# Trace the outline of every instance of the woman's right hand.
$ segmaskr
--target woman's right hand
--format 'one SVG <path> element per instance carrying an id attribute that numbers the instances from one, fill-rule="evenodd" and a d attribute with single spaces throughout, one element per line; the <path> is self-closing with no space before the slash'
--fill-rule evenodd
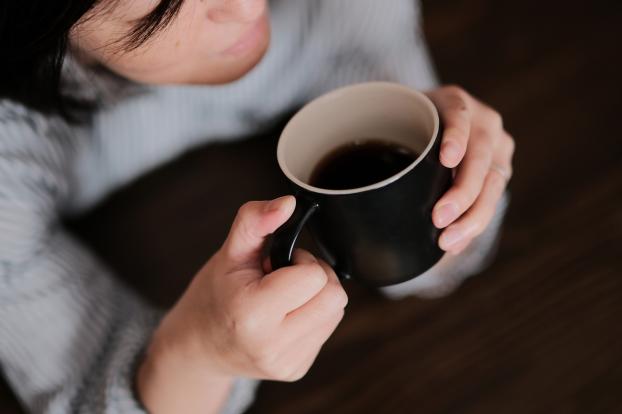
<path id="1" fill-rule="evenodd" d="M 237 376 L 295 382 L 307 373 L 322 346 L 342 319 L 347 301 L 347 296 L 333 270 L 324 262 L 301 250 L 296 251 L 293 265 L 271 272 L 268 264 L 261 261 L 261 252 L 265 239 L 290 217 L 295 207 L 295 197 L 287 196 L 268 202 L 249 202 L 240 208 L 229 235 L 222 247 L 198 273 L 180 300 L 167 315 L 155 333 L 139 371 L 137 388 L 143 403 L 153 413 L 180 412 L 216 412 L 226 397 L 233 378 Z"/>

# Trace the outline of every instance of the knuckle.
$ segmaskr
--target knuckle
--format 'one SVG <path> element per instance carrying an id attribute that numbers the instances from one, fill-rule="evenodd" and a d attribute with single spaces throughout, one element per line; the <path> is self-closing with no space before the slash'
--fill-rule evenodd
<path id="1" fill-rule="evenodd" d="M 490 127 L 496 130 L 503 130 L 503 124 L 504 124 L 502 115 L 497 111 L 489 107 L 486 107 L 485 112 L 485 118 Z"/>
<path id="2" fill-rule="evenodd" d="M 492 161 L 492 148 L 485 145 L 478 145 L 472 147 L 470 153 L 470 159 L 474 164 L 478 164 L 484 166 L 490 165 Z"/>
<path id="3" fill-rule="evenodd" d="M 299 367 L 293 366 L 288 369 L 284 369 L 280 374 L 278 380 L 285 382 L 295 382 L 300 380 L 309 372 L 310 366 L 301 366 Z"/>
<path id="4" fill-rule="evenodd" d="M 255 202 L 247 202 L 242 205 L 239 208 L 237 212 L 237 215 L 241 217 L 248 215 L 253 208 L 253 203 Z"/>
<path id="5" fill-rule="evenodd" d="M 446 107 L 455 119 L 461 119 L 468 121 L 470 117 L 469 113 L 471 97 L 462 87 L 455 85 L 448 85 L 441 88 L 440 93 L 441 98 L 444 102 Z"/>
<path id="6" fill-rule="evenodd" d="M 345 308 L 343 307 L 339 307 L 337 311 L 335 312 L 333 322 L 335 326 L 336 327 L 341 321 L 345 315 Z"/>
<path id="7" fill-rule="evenodd" d="M 485 228 L 484 222 L 485 221 L 480 218 L 473 220 L 472 224 L 471 225 L 472 230 L 470 235 L 471 237 L 475 237 L 481 234 Z"/>
<path id="8" fill-rule="evenodd" d="M 504 140 L 509 156 L 511 157 L 514 155 L 516 147 L 516 143 L 514 139 L 510 134 L 506 133 L 504 135 Z"/>
<path id="9" fill-rule="evenodd" d="M 471 115 L 468 108 L 466 99 L 463 98 L 457 95 L 449 95 L 448 100 L 448 105 L 451 111 L 450 113 L 453 118 L 453 121 L 462 123 L 469 122 Z"/>
<path id="10" fill-rule="evenodd" d="M 307 374 L 308 368 L 304 369 L 301 369 L 295 366 L 291 367 L 282 366 L 280 367 L 273 367 L 270 373 L 270 377 L 275 380 L 285 382 L 294 382 L 299 380 Z"/>
<path id="11" fill-rule="evenodd" d="M 262 350 L 255 351 L 250 357 L 256 369 L 265 377 L 270 379 L 279 380 L 288 374 L 283 364 L 279 363 L 277 352 L 272 352 L 264 347 Z"/>
<path id="12" fill-rule="evenodd" d="M 465 101 L 467 100 L 469 96 L 467 92 L 460 86 L 453 84 L 452 84 L 445 86 L 444 89 L 447 94 L 452 95 L 461 100 Z"/>
<path id="13" fill-rule="evenodd" d="M 283 380 L 284 382 L 288 382 L 290 383 L 298 381 L 304 377 L 307 374 L 311 367 L 311 365 L 305 366 L 307 365 L 305 365 L 292 370 L 286 375 L 284 376 Z"/>
<path id="14" fill-rule="evenodd" d="M 239 313 L 232 318 L 233 324 L 234 332 L 237 338 L 243 340 L 249 337 L 253 337 L 256 332 L 258 331 L 257 326 L 257 321 L 252 315 Z"/>
<path id="15" fill-rule="evenodd" d="M 328 278 L 324 270 L 319 263 L 309 263 L 301 265 L 300 269 L 304 276 L 306 278 L 311 280 L 321 287 L 325 286 L 328 282 Z"/>
<path id="16" fill-rule="evenodd" d="M 265 330 L 262 321 L 261 312 L 249 311 L 243 307 L 236 307 L 231 313 L 231 325 L 234 336 L 236 337 L 238 341 L 244 342 L 248 340 L 257 340 L 262 337 Z"/>
<path id="17" fill-rule="evenodd" d="M 496 143 L 497 137 L 498 136 L 494 129 L 488 126 L 484 125 L 479 125 L 474 129 L 475 133 L 473 140 L 472 152 L 475 154 L 483 155 L 491 154 Z"/>
<path id="18" fill-rule="evenodd" d="M 348 302 L 348 297 L 344 289 L 340 285 L 334 284 L 327 293 L 328 293 L 329 297 L 329 302 L 331 309 L 342 310 L 345 308 Z"/>
<path id="19" fill-rule="evenodd" d="M 501 176 L 501 174 L 495 171 L 490 171 L 488 179 L 488 185 L 492 186 L 496 191 L 498 193 L 502 192 L 505 189 L 506 185 L 506 180 L 505 178 Z M 512 173 L 511 168 L 508 168 L 508 172 L 511 176 Z"/>
<path id="20" fill-rule="evenodd" d="M 300 380 L 307 374 L 308 370 L 309 369 L 304 369 L 306 370 L 301 370 L 294 372 L 281 380 L 284 382 L 292 383 Z"/>

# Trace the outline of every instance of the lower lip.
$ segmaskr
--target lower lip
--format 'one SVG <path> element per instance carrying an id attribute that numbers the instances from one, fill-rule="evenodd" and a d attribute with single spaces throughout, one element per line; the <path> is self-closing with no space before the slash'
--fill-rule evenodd
<path id="1" fill-rule="evenodd" d="M 264 14 L 247 32 L 244 33 L 234 45 L 224 51 L 223 54 L 236 56 L 244 54 L 253 49 L 264 39 L 268 26 L 267 19 Z"/>

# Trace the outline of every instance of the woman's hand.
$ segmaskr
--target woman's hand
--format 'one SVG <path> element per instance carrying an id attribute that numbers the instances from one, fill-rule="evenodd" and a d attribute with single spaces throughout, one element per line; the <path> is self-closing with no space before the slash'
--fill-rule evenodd
<path id="1" fill-rule="evenodd" d="M 439 242 L 441 248 L 453 254 L 458 254 L 464 250 L 474 238 L 483 232 L 491 221 L 499 201 L 512 175 L 512 161 L 515 145 L 513 138 L 504 130 L 502 118 L 499 113 L 476 99 L 459 87 L 453 86 L 447 86 L 425 93 L 438 107 L 444 127 L 440 158 L 443 165 L 449 168 L 455 168 L 455 179 L 453 187 L 442 197 L 433 209 L 433 222 L 438 228 L 445 229 L 441 235 Z"/>
<path id="2" fill-rule="evenodd" d="M 240 209 L 225 243 L 197 275 L 180 300 L 165 318 L 156 332 L 138 375 L 138 391 L 146 407 L 153 413 L 171 413 L 216 412 L 226 397 L 233 378 L 238 376 L 285 381 L 293 381 L 301 378 L 309 369 L 322 346 L 342 319 L 347 301 L 346 294 L 331 267 L 304 251 L 297 251 L 294 257 L 294 265 L 266 274 L 267 265 L 261 263 L 261 250 L 266 236 L 272 233 L 289 218 L 295 208 L 295 198 L 288 196 L 269 202 L 249 202 Z"/>

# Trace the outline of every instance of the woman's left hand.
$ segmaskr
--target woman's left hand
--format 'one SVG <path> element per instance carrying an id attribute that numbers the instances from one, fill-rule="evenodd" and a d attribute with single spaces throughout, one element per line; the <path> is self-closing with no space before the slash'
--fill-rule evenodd
<path id="1" fill-rule="evenodd" d="M 492 219 L 499 201 L 512 175 L 512 159 L 515 147 L 514 139 L 504 130 L 502 118 L 499 113 L 476 99 L 459 87 L 455 86 L 445 86 L 426 93 L 438 108 L 444 127 L 440 158 L 443 165 L 455 170 L 454 184 L 438 202 L 433 210 L 432 216 L 435 226 L 444 230 L 440 237 L 439 246 L 444 250 L 456 255 L 463 251 L 473 239 L 484 231 Z"/>

